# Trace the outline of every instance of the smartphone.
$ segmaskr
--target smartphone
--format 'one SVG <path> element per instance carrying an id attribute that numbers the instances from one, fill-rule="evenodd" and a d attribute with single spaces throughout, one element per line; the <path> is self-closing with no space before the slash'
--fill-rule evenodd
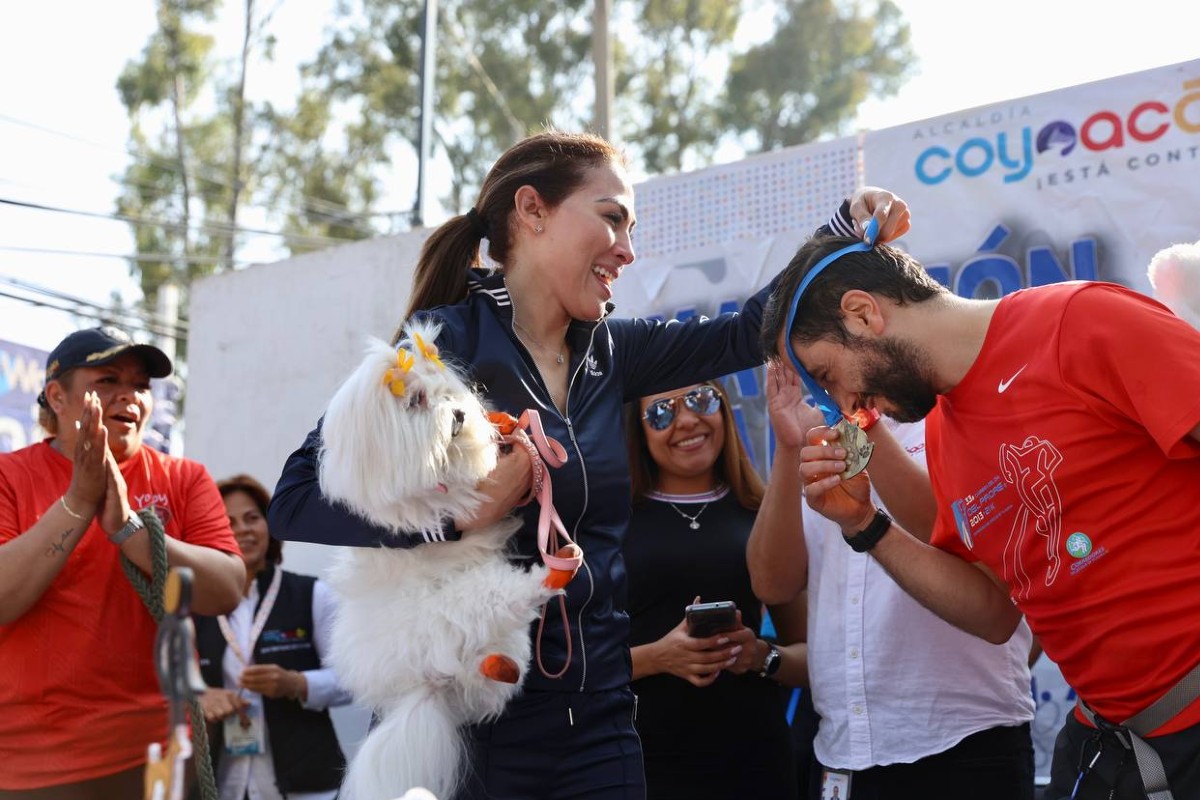
<path id="1" fill-rule="evenodd" d="M 735 603 L 731 601 L 692 604 L 686 607 L 685 616 L 688 634 L 695 638 L 704 638 L 720 633 L 732 631 L 738 627 L 737 618 L 737 608 Z"/>

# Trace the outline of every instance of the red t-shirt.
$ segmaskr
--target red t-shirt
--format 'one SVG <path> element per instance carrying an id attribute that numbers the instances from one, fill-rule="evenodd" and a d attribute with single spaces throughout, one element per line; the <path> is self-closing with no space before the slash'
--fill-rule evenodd
<path id="1" fill-rule="evenodd" d="M 122 771 L 145 762 L 147 744 L 166 740 L 166 707 L 153 665 L 154 622 L 119 565 L 119 549 L 108 542 L 98 523 L 93 522 L 43 596 L 17 621 L 0 627 L 0 789 L 16 790 L 76 782 Z M 239 552 L 226 518 L 223 502 L 211 477 L 201 465 L 144 448 L 120 466 L 133 510 L 154 506 L 169 537 L 235 554 Z M 16 538 L 29 528 L 68 490 L 73 464 L 45 442 L 0 456 L 0 544 Z"/>
<path id="2" fill-rule="evenodd" d="M 971 561 L 982 561 L 1007 582 L 1012 596 L 1050 656 L 1082 698 L 1107 719 L 1120 722 L 1134 715 L 1171 688 L 1200 661 L 1200 444 L 1188 435 L 1200 421 L 1200 333 L 1155 301 L 1115 284 L 1075 282 L 1024 290 L 1000 300 L 978 358 L 959 385 L 938 400 L 942 415 L 931 415 L 927 430 L 929 468 L 940 511 L 932 543 Z M 1200 722 L 1200 703 L 1195 703 L 1159 731 L 1165 734 Z"/>

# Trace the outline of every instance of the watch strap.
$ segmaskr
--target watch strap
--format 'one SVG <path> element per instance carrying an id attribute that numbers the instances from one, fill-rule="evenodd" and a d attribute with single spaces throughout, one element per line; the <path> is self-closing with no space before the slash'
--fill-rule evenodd
<path id="1" fill-rule="evenodd" d="M 768 652 L 764 660 L 762 668 L 758 674 L 764 678 L 771 678 L 777 673 L 781 665 L 782 658 L 780 652 L 775 644 L 767 642 L 768 648 Z"/>
<path id="2" fill-rule="evenodd" d="M 130 516 L 122 527 L 117 531 L 108 537 L 113 544 L 119 546 L 144 527 L 144 524 L 137 512 L 131 512 Z"/>
<path id="3" fill-rule="evenodd" d="M 856 552 L 863 553 L 871 551 L 875 546 L 891 528 L 892 520 L 885 512 L 877 509 L 874 517 L 867 527 L 853 536 L 844 536 L 845 542 Z"/>

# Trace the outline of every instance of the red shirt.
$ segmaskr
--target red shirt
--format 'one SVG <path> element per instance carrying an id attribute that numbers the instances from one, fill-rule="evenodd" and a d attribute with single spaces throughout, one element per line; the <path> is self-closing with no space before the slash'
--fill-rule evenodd
<path id="1" fill-rule="evenodd" d="M 16 790 L 82 781 L 132 768 L 145 762 L 147 744 L 166 740 L 166 707 L 153 665 L 154 622 L 119 565 L 119 549 L 110 543 L 97 522 L 93 522 L 43 596 L 19 619 L 0 628 L 0 789 Z M 235 554 L 239 552 L 226 518 L 223 502 L 212 479 L 201 465 L 144 448 L 120 466 L 134 511 L 154 505 L 169 537 Z M 72 463 L 45 442 L 0 456 L 0 545 L 26 532 L 68 489 Z"/>
<path id="2" fill-rule="evenodd" d="M 1200 333 L 1153 300 L 1117 285 L 1074 282 L 1019 291 L 999 301 L 981 352 L 964 379 L 938 402 L 941 415 L 931 415 L 927 428 L 929 467 L 940 511 L 932 543 L 967 559 L 983 562 L 1007 582 L 1013 598 L 1070 684 L 1102 716 L 1117 723 L 1135 715 L 1173 686 L 1200 661 L 1200 444 L 1188 435 L 1200 421 Z M 1166 734 L 1200 722 L 1200 703 L 1196 703 L 1159 731 Z"/>

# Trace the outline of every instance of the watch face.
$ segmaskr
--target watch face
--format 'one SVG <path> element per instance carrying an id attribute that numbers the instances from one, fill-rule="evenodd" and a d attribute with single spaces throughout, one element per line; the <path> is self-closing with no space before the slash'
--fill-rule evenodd
<path id="1" fill-rule="evenodd" d="M 777 672 L 781 662 L 781 655 L 778 649 L 772 646 L 768 653 L 763 666 L 763 675 L 770 676 Z"/>

